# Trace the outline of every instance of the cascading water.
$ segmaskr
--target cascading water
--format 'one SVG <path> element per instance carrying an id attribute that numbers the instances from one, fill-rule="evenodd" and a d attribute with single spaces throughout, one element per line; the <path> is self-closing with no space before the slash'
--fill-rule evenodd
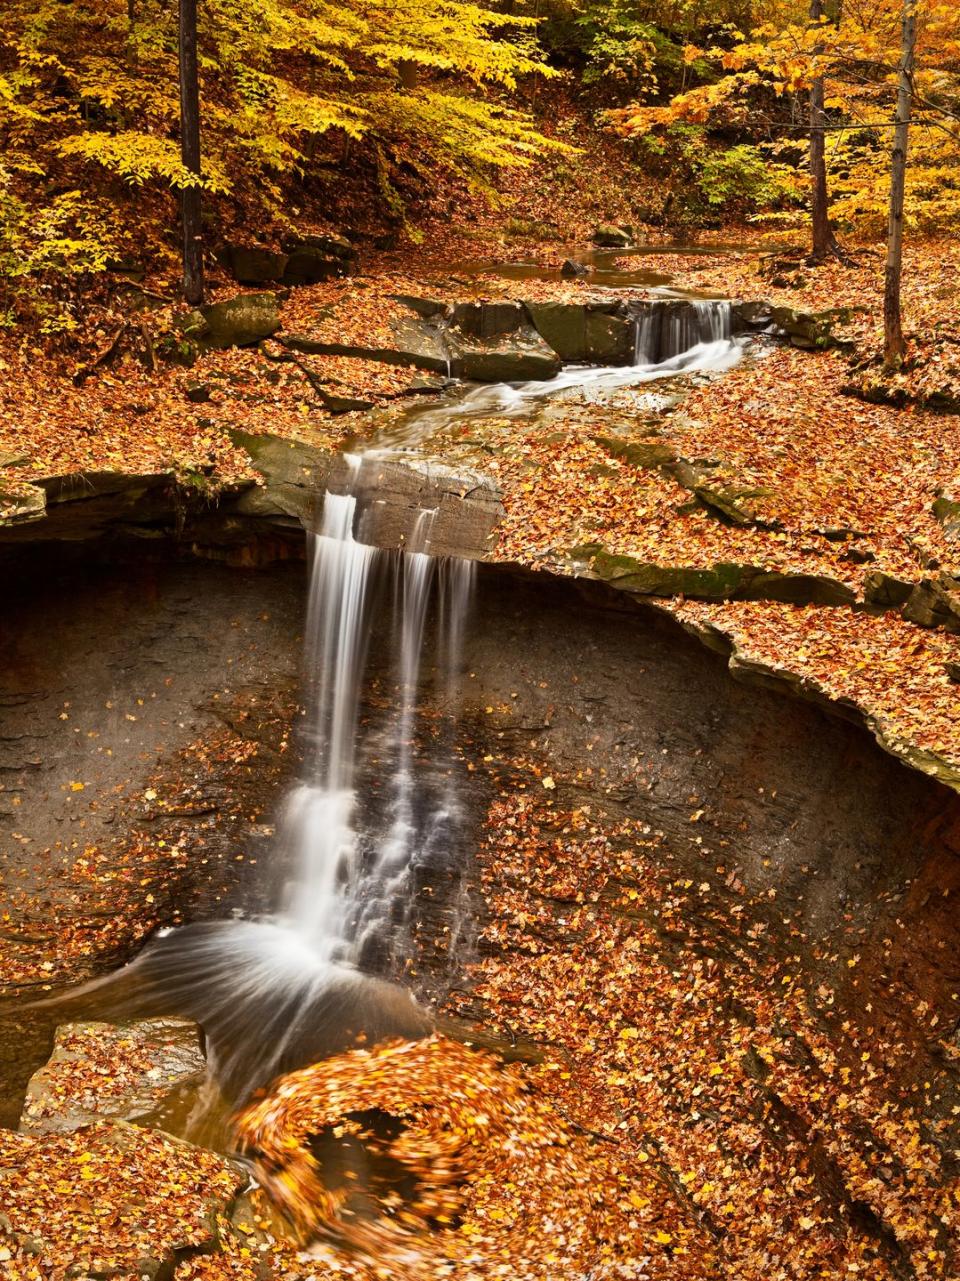
<path id="1" fill-rule="evenodd" d="M 628 387 L 636 387 L 684 374 L 721 372 L 735 366 L 742 358 L 744 341 L 733 336 L 730 303 L 710 300 L 693 302 L 674 299 L 657 299 L 637 305 L 634 315 L 633 364 L 610 366 L 567 365 L 553 378 L 519 383 L 500 383 L 475 386 L 442 405 L 410 411 L 402 426 L 392 425 L 387 438 L 392 449 L 414 446 L 449 423 L 494 416 L 521 417 L 533 413 L 544 401 L 568 391 L 577 391 L 587 400 Z"/>
<path id="2" fill-rule="evenodd" d="M 431 599 L 437 588 L 438 664 L 444 694 L 452 694 L 474 573 L 472 562 L 429 555 L 430 531 L 436 513 L 427 509 L 416 514 L 405 552 L 382 551 L 357 541 L 353 528 L 358 518 L 356 496 L 326 495 L 322 529 L 311 541 L 312 572 L 308 626 L 311 669 L 316 675 L 311 743 L 304 778 L 291 795 L 284 827 L 296 871 L 287 892 L 287 917 L 302 938 L 326 960 L 398 970 L 404 962 L 406 912 L 413 863 L 452 838 L 457 809 L 443 760 L 414 758 L 421 660 Z M 373 603 L 386 592 L 394 604 L 392 641 L 397 697 L 383 724 L 376 720 L 358 735 L 358 722 Z M 365 746 L 376 752 L 378 772 L 386 772 L 385 807 L 375 818 L 358 816 L 356 778 Z"/>
<path id="3" fill-rule="evenodd" d="M 287 801 L 276 847 L 283 879 L 271 915 L 188 926 L 157 939 L 129 968 L 94 986 L 108 997 L 111 1013 L 186 1015 L 204 1026 L 210 1063 L 225 1094 L 239 1100 L 283 1071 L 340 1051 L 358 1039 L 424 1036 L 432 1022 L 397 983 L 416 953 L 416 889 L 432 875 L 446 878 L 447 917 L 435 932 L 456 943 L 466 920 L 460 839 L 464 826 L 449 741 L 418 721 L 422 657 L 430 618 L 436 619 L 437 701 L 452 706 L 474 569 L 472 562 L 431 557 L 430 538 L 437 512 L 422 509 L 414 516 L 403 551 L 378 550 L 363 534 L 376 525 L 378 451 L 361 457 L 347 457 L 343 491 L 325 495 L 321 528 L 310 537 L 311 569 L 306 649 L 308 707 L 303 770 Z M 455 420 L 494 415 L 522 416 L 556 393 L 575 388 L 584 398 L 685 373 L 722 371 L 739 361 L 743 343 L 731 337 L 729 304 L 658 300 L 639 309 L 632 367 L 568 367 L 550 381 L 476 387 L 448 404 L 411 416 L 414 438 Z M 367 680 L 372 640 L 388 649 L 387 697 Z M 384 616 L 394 623 L 382 637 Z"/>
<path id="4" fill-rule="evenodd" d="M 166 933 L 125 970 L 82 990 L 103 992 L 113 1013 L 186 1015 L 203 1025 L 211 1068 L 225 1094 L 239 1100 L 284 1071 L 343 1050 L 360 1038 L 373 1042 L 388 1036 L 418 1037 L 430 1030 L 431 1019 L 396 982 L 415 955 L 412 914 L 418 877 L 440 862 L 450 886 L 440 931 L 459 939 L 464 927 L 463 861 L 459 845 L 462 811 L 457 801 L 451 744 L 432 724 L 426 748 L 417 744 L 422 654 L 431 616 L 436 620 L 437 695 L 449 706 L 455 701 L 462 638 L 475 575 L 472 562 L 429 555 L 433 510 L 417 513 L 404 551 L 383 551 L 358 539 L 364 521 L 356 492 L 325 494 L 321 529 L 310 537 L 311 561 L 306 650 L 308 708 L 302 775 L 288 797 L 278 837 L 278 860 L 285 873 L 276 911 L 267 917 L 205 923 Z M 365 707 L 370 641 L 388 646 L 388 687 L 397 694 Z M 361 486 L 363 459 L 348 459 L 348 488 Z M 392 599 L 393 626 L 386 638 L 374 633 Z"/>
<path id="5" fill-rule="evenodd" d="M 718 344 L 732 346 L 732 316 L 730 304 L 724 301 L 693 301 L 655 300 L 640 305 L 634 315 L 635 337 L 634 366 L 654 366 L 667 363 L 688 353 L 703 355 L 705 351 L 716 352 Z"/>

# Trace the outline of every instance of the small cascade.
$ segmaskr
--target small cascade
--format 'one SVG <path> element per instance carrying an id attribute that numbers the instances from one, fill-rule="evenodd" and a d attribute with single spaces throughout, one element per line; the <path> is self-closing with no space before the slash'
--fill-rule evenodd
<path id="1" fill-rule="evenodd" d="M 744 341 L 732 335 L 732 316 L 730 302 L 709 300 L 692 302 L 680 299 L 654 299 L 632 305 L 634 336 L 632 364 L 609 366 L 566 365 L 553 378 L 516 383 L 483 384 L 465 389 L 462 393 L 436 405 L 410 409 L 401 426 L 392 425 L 388 441 L 392 449 L 417 447 L 424 439 L 454 423 L 497 416 L 516 418 L 532 415 L 547 399 L 572 393 L 588 401 L 627 387 L 637 387 L 687 373 L 717 373 L 735 366 L 742 358 Z"/>
<path id="2" fill-rule="evenodd" d="M 728 301 L 656 299 L 639 305 L 634 314 L 635 336 L 634 366 L 663 364 L 705 345 L 730 342 L 732 337 L 731 308 Z"/>
<path id="3" fill-rule="evenodd" d="M 658 357 L 663 314 L 662 308 L 651 306 L 637 312 L 634 318 L 635 334 L 633 364 L 636 366 L 656 364 Z"/>

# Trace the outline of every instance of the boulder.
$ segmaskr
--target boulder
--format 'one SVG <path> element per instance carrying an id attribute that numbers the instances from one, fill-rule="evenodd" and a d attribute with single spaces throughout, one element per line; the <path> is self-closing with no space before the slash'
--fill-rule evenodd
<path id="1" fill-rule="evenodd" d="M 325 234 L 305 234 L 286 237 L 283 242 L 285 252 L 292 253 L 308 249 L 317 250 L 329 258 L 337 259 L 346 264 L 352 264 L 357 257 L 357 250 L 350 240 L 340 234 L 329 233 Z"/>
<path id="2" fill-rule="evenodd" d="M 960 582 L 942 574 L 938 579 L 924 579 L 914 587 L 902 610 L 903 618 L 925 628 L 941 628 L 952 633 L 960 632 Z"/>
<path id="3" fill-rule="evenodd" d="M 284 284 L 293 286 L 313 284 L 337 278 L 346 274 L 346 268 L 343 260 L 315 247 L 303 245 L 289 254 L 282 279 Z"/>
<path id="4" fill-rule="evenodd" d="M 906 603 L 914 589 L 914 584 L 879 571 L 872 571 L 865 576 L 863 589 L 865 603 L 884 609 L 899 608 Z"/>
<path id="5" fill-rule="evenodd" d="M 288 262 L 288 254 L 264 247 L 231 245 L 227 247 L 224 257 L 226 264 L 237 281 L 244 284 L 259 284 L 282 281 Z"/>
<path id="6" fill-rule="evenodd" d="M 527 304 L 527 310 L 536 329 L 547 344 L 567 363 L 585 363 L 618 365 L 632 363 L 635 343 L 635 326 L 626 317 L 619 303 L 588 303 L 532 302 Z"/>
<path id="7" fill-rule="evenodd" d="M 200 307 L 191 312 L 182 320 L 180 328 L 185 338 L 199 349 L 223 349 L 235 346 L 253 345 L 271 336 L 279 330 L 281 325 L 276 295 L 270 292 L 259 292 L 238 295 L 226 301 Z"/>
<path id="8" fill-rule="evenodd" d="M 259 246 L 228 245 L 221 258 L 238 282 L 245 284 L 259 284 L 278 282 L 292 286 L 316 283 L 348 274 L 356 259 L 356 251 L 351 243 L 343 237 L 335 235 L 306 235 L 289 237 L 284 240 L 282 250 Z"/>
<path id="9" fill-rule="evenodd" d="M 323 492 L 335 456 L 328 450 L 268 434 L 252 434 L 236 428 L 228 432 L 233 443 L 246 451 L 265 481 L 264 485 L 251 488 L 239 496 L 232 509 L 237 515 L 301 523 L 309 526 L 314 518 L 319 495 Z"/>
<path id="10" fill-rule="evenodd" d="M 949 542 L 956 542 L 960 537 L 960 500 L 956 499 L 951 492 L 944 491 L 934 502 L 932 510 L 935 518 L 943 528 L 945 540 Z"/>
<path id="11" fill-rule="evenodd" d="M 518 302 L 476 303 L 458 303 L 453 306 L 450 319 L 453 326 L 467 337 L 485 339 L 504 336 L 515 333 L 529 323 L 527 314 L 523 304 Z"/>
<path id="12" fill-rule="evenodd" d="M 521 303 L 459 304 L 453 308 L 438 307 L 432 300 L 402 299 L 413 314 L 393 318 L 389 324 L 390 340 L 375 346 L 319 339 L 292 334 L 281 339 L 289 349 L 309 353 L 337 354 L 403 366 L 411 366 L 432 372 L 480 382 L 520 381 L 551 378 L 561 367 L 560 358 L 532 326 Z"/>
<path id="13" fill-rule="evenodd" d="M 6 491 L 0 485 L 0 531 L 5 527 L 42 519 L 46 511 L 46 496 L 43 488 L 35 484 L 30 484 L 13 492 Z"/>
<path id="14" fill-rule="evenodd" d="M 197 1025 L 181 1019 L 160 1018 L 119 1026 L 98 1022 L 73 1023 L 58 1027 L 51 1059 L 30 1079 L 19 1127 L 24 1134 L 65 1133 L 100 1121 L 157 1122 L 180 1096 L 198 1090 L 207 1076 Z"/>
<path id="15" fill-rule="evenodd" d="M 599 247 L 620 248 L 629 247 L 633 241 L 632 232 L 628 228 L 609 223 L 597 225 L 591 237 L 593 243 Z"/>
<path id="16" fill-rule="evenodd" d="M 845 347 L 850 345 L 834 336 L 833 329 L 836 324 L 848 322 L 861 308 L 833 308 L 814 313 L 760 301 L 741 301 L 733 304 L 732 315 L 734 331 L 747 331 L 768 333 L 789 341 L 791 345 L 804 349 L 824 349 L 832 347 Z"/>
<path id="17" fill-rule="evenodd" d="M 503 512 L 499 491 L 485 475 L 463 468 L 456 468 L 431 460 L 367 457 L 358 474 L 351 470 L 343 456 L 337 456 L 326 484 L 330 492 L 357 492 L 362 515 L 359 535 L 364 542 L 386 549 L 409 547 L 413 538 L 427 538 L 425 549 L 435 556 L 451 556 L 469 559 L 484 559 L 492 549 Z M 424 512 L 432 513 L 426 526 L 421 519 Z"/>
<path id="18" fill-rule="evenodd" d="M 451 370 L 454 376 L 470 381 L 489 382 L 507 382 L 549 379 L 558 373 L 562 363 L 560 357 L 542 338 L 531 325 L 525 324 L 515 332 L 494 338 L 475 340 L 461 334 L 454 338 Z"/>
<path id="19" fill-rule="evenodd" d="M 450 313 L 447 340 L 451 356 L 451 370 L 455 376 L 468 380 L 485 382 L 518 381 L 550 378 L 559 371 L 561 360 L 532 325 L 524 304 L 515 302 L 455 304 Z"/>
<path id="20" fill-rule="evenodd" d="M 585 265 L 568 258 L 562 264 L 560 270 L 561 277 L 565 279 L 570 279 L 581 278 L 589 275 L 589 268 Z"/>

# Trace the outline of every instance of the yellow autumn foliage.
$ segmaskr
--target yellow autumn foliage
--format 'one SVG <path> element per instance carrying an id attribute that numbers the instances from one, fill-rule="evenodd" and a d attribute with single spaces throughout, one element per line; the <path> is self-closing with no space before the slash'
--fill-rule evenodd
<path id="1" fill-rule="evenodd" d="M 779 135 L 778 157 L 792 144 L 798 171 L 802 171 L 807 96 L 814 78 L 823 78 L 828 122 L 826 148 L 832 219 L 840 226 L 870 235 L 881 230 L 887 218 L 891 132 L 900 46 L 901 0 L 880 0 L 872 6 L 844 6 L 836 18 L 811 23 L 807 0 L 768 0 L 754 12 L 753 30 L 735 41 L 698 52 L 716 68 L 716 78 L 680 93 L 665 103 L 633 105 L 609 114 L 614 127 L 626 137 L 641 137 L 680 125 L 696 125 L 726 134 L 735 129 L 750 135 Z M 960 224 L 960 118 L 953 105 L 960 96 L 960 12 L 939 0 L 918 0 L 918 36 L 906 208 L 907 223 L 931 230 Z"/>
<path id="2" fill-rule="evenodd" d="M 280 216 L 289 181 L 310 174 L 318 141 L 326 135 L 358 141 L 389 178 L 398 156 L 407 167 L 443 166 L 469 183 L 484 185 L 493 166 L 522 165 L 551 144 L 536 131 L 528 117 L 503 107 L 500 90 L 511 90 L 522 76 L 551 74 L 536 46 L 533 18 L 506 14 L 465 0 L 261 0 L 206 0 L 198 7 L 203 142 L 203 187 L 243 203 L 248 215 Z M 115 212 L 124 188 L 178 189 L 197 181 L 180 163 L 176 7 L 163 0 L 9 0 L 0 13 L 0 275 L 51 266 L 48 246 L 35 231 L 44 219 L 55 224 L 59 261 L 68 269 L 95 270 L 125 237 Z M 136 217 L 136 207 L 127 201 L 126 218 Z M 64 203 L 62 191 L 83 194 Z"/>

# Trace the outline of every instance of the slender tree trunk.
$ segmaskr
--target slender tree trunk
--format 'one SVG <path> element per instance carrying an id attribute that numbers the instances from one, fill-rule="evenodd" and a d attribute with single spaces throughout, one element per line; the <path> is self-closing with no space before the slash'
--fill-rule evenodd
<path id="1" fill-rule="evenodd" d="M 811 187 L 812 256 L 814 260 L 822 260 L 836 249 L 836 241 L 829 222 L 825 141 L 824 80 L 822 76 L 815 76 L 811 82 L 809 104 L 810 141 L 809 146 L 809 166 Z M 819 28 L 823 12 L 823 0 L 810 0 L 809 15 L 811 26 Z M 818 43 L 813 51 L 819 56 L 823 50 L 822 44 Z"/>
<path id="2" fill-rule="evenodd" d="M 199 177 L 201 172 L 200 114 L 197 51 L 197 0 L 179 0 L 179 79 L 181 119 L 181 156 L 184 167 Z M 185 298 L 191 304 L 202 303 L 204 293 L 201 222 L 201 190 L 199 184 L 183 187 L 181 195 L 181 211 L 183 246 L 183 290 Z"/>
<path id="3" fill-rule="evenodd" d="M 916 39 L 916 0 L 903 0 L 900 60 L 891 171 L 891 181 L 884 297 L 884 362 L 887 368 L 895 368 L 901 364 L 906 352 L 901 315 L 901 290 L 903 225 L 909 125 L 912 102 L 912 80 Z"/>

